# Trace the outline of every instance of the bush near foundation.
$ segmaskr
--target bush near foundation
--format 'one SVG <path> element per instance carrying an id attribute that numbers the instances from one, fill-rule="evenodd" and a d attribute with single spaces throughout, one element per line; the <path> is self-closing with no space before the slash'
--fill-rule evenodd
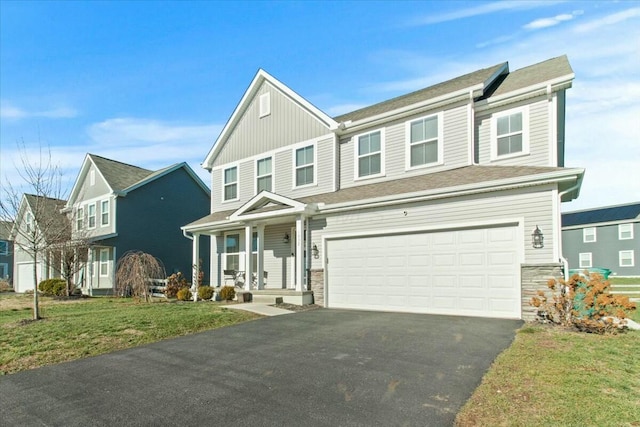
<path id="1" fill-rule="evenodd" d="M 183 287 L 177 292 L 176 296 L 179 301 L 188 301 L 192 299 L 192 294 L 189 288 L 187 287 Z"/>
<path id="2" fill-rule="evenodd" d="M 530 304 L 537 308 L 538 317 L 542 322 L 555 324 L 575 328 L 581 331 L 595 333 L 615 333 L 624 329 L 625 320 L 628 311 L 636 309 L 636 305 L 626 296 L 610 294 L 610 282 L 606 280 L 599 273 L 591 273 L 586 275 L 573 274 L 568 280 L 560 279 L 550 279 L 548 285 L 550 292 L 538 291 L 538 295 L 532 298 Z M 620 318 L 619 322 L 613 320 Z"/>
<path id="3" fill-rule="evenodd" d="M 220 298 L 224 301 L 229 301 L 234 299 L 236 292 L 235 293 L 235 288 L 231 286 L 225 286 L 221 288 L 220 293 Z"/>
<path id="4" fill-rule="evenodd" d="M 171 298 L 176 297 L 179 290 L 185 287 L 188 287 L 187 281 L 181 272 L 177 272 L 167 277 L 167 282 L 165 288 L 165 296 Z"/>
<path id="5" fill-rule="evenodd" d="M 66 283 L 64 279 L 56 278 L 52 278 L 41 281 L 38 286 L 39 291 L 46 295 L 53 296 L 66 296 Z"/>
<path id="6" fill-rule="evenodd" d="M 211 300 L 214 294 L 214 289 L 210 286 L 200 286 L 198 289 L 198 295 L 199 299 L 204 300 Z"/>

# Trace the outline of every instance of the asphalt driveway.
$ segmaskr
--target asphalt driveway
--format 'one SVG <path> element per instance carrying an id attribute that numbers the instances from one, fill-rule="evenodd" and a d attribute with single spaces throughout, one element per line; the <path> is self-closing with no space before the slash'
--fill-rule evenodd
<path id="1" fill-rule="evenodd" d="M 0 377 L 0 424 L 10 426 L 105 426 L 124 425 L 147 426 L 170 425 L 292 426 L 452 426 L 456 413 L 469 397 L 496 356 L 511 343 L 522 321 L 320 309 L 268 318 L 95 357 Z"/>

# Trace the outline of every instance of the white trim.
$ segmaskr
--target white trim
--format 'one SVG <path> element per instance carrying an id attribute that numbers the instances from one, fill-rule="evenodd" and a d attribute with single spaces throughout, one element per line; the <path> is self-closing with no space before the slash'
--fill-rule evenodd
<path id="1" fill-rule="evenodd" d="M 90 186 L 94 186 L 95 184 L 95 169 L 91 169 L 89 172 L 90 177 L 89 179 L 90 183 L 89 184 Z"/>
<path id="2" fill-rule="evenodd" d="M 583 243 L 592 243 L 597 242 L 597 231 L 596 227 L 586 227 L 584 228 L 583 229 Z M 591 241 L 589 238 L 591 235 L 593 238 Z M 592 231 L 592 233 L 591 233 L 587 231 Z"/>
<path id="3" fill-rule="evenodd" d="M 101 206 L 100 216 L 101 220 L 100 221 L 100 227 L 106 227 L 110 225 L 110 203 L 111 205 L 110 199 L 104 199 L 100 201 L 100 208 Z M 107 220 L 105 224 L 103 221 L 103 218 L 105 214 L 105 212 L 107 216 Z M 106 213 L 103 208 L 105 203 L 106 203 L 107 207 Z"/>
<path id="4" fill-rule="evenodd" d="M 634 250 L 622 250 L 620 251 L 619 252 L 619 267 L 635 267 Z M 631 256 L 625 257 L 625 259 L 630 259 L 631 264 L 629 265 L 623 265 L 623 254 Z"/>
<path id="5" fill-rule="evenodd" d="M 221 203 L 225 203 L 234 202 L 240 200 L 240 168 L 238 163 L 232 163 L 228 167 L 221 169 L 221 185 L 222 189 L 221 196 Z M 231 168 L 236 168 L 236 179 L 235 183 L 236 187 L 236 197 L 232 199 L 225 199 L 226 187 L 227 185 L 231 185 L 231 183 L 227 184 L 225 181 L 225 172 Z"/>
<path id="6" fill-rule="evenodd" d="M 293 148 L 291 151 L 293 171 L 292 182 L 292 189 L 306 188 L 307 187 L 317 186 L 318 155 L 317 144 L 316 140 L 313 143 L 300 147 Z M 313 182 L 301 185 L 297 185 L 297 170 L 300 168 L 305 168 L 311 166 L 313 167 Z M 307 164 L 299 166 L 297 164 L 297 151 L 304 149 L 312 146 L 313 150 L 313 161 L 311 164 Z"/>
<path id="7" fill-rule="evenodd" d="M 549 135 L 548 137 L 550 146 L 549 149 L 549 166 L 558 166 L 558 154 L 557 147 L 558 149 L 557 132 L 558 127 L 557 106 L 557 95 L 553 94 L 552 96 L 550 93 L 550 98 L 548 102 L 549 106 L 548 111 Z"/>
<path id="8" fill-rule="evenodd" d="M 243 250 L 243 238 L 244 230 L 233 229 L 228 231 L 223 234 L 222 251 L 222 260 L 221 262 L 222 272 L 226 269 L 230 269 L 227 265 L 227 256 L 231 255 L 238 256 L 238 266 L 237 270 L 244 270 L 243 266 L 244 264 L 242 255 L 244 251 Z M 230 235 L 238 235 L 238 252 L 227 252 L 227 237 Z"/>
<path id="9" fill-rule="evenodd" d="M 591 268 L 593 265 L 592 257 L 592 253 L 590 252 L 582 252 L 578 254 L 578 262 L 579 268 Z M 583 255 L 584 257 L 584 261 L 588 263 L 588 265 L 583 265 Z"/>
<path id="10" fill-rule="evenodd" d="M 87 203 L 87 229 L 91 230 L 96 228 L 97 226 L 97 202 Z M 94 223 L 92 227 L 91 225 L 91 217 L 92 219 L 91 212 L 90 212 L 93 205 L 93 213 Z"/>
<path id="11" fill-rule="evenodd" d="M 633 223 L 624 223 L 622 224 L 618 224 L 618 240 L 633 240 L 634 238 L 634 228 Z M 623 237 L 622 234 L 625 233 L 630 233 L 629 237 Z M 623 225 L 624 227 L 629 226 L 628 230 L 622 230 Z"/>
<path id="12" fill-rule="evenodd" d="M 552 215 L 553 256 L 554 261 L 560 260 L 562 256 L 562 247 L 561 226 L 561 222 L 559 193 L 557 188 L 552 190 L 550 194 L 553 214 Z"/>
<path id="13" fill-rule="evenodd" d="M 498 161 L 518 157 L 530 155 L 529 114 L 529 105 L 523 106 L 498 112 L 491 115 L 490 124 L 491 129 L 490 144 L 491 151 L 490 156 L 490 161 Z M 499 118 L 519 114 L 522 114 L 522 151 L 501 155 L 498 154 L 498 143 L 497 122 Z"/>
<path id="14" fill-rule="evenodd" d="M 385 127 L 358 134 L 353 136 L 352 140 L 354 143 L 354 181 L 358 181 L 381 177 L 385 176 Z M 379 173 L 362 176 L 359 176 L 359 161 L 360 157 L 359 150 L 359 138 L 367 135 L 371 135 L 376 133 L 380 133 L 380 171 Z M 376 154 L 369 153 L 365 156 L 372 156 Z"/>
<path id="15" fill-rule="evenodd" d="M 108 277 L 109 275 L 109 264 L 111 260 L 109 259 L 109 255 L 110 251 L 109 248 L 100 248 L 98 258 L 98 269 L 99 277 Z M 102 254 L 106 252 L 107 256 L 106 262 L 102 260 Z M 103 274 L 102 269 L 103 265 L 106 266 L 106 273 Z"/>
<path id="16" fill-rule="evenodd" d="M 75 208 L 75 227 L 76 231 L 81 231 L 84 229 L 85 225 L 84 209 L 84 205 L 77 205 Z M 79 219 L 81 223 L 79 227 L 78 225 Z"/>
<path id="17" fill-rule="evenodd" d="M 271 113 L 271 105 L 270 92 L 265 92 L 259 96 L 259 118 L 263 118 L 270 115 Z"/>
<path id="18" fill-rule="evenodd" d="M 444 148 L 444 111 L 439 112 L 405 121 L 405 142 L 404 146 L 405 152 L 405 171 L 421 169 L 444 164 Z M 428 119 L 436 116 L 437 122 L 437 136 L 435 139 L 437 146 L 437 160 L 434 162 L 411 166 L 411 149 L 413 145 L 417 145 L 426 144 L 433 141 L 434 139 L 425 140 L 414 143 L 411 142 L 411 127 L 412 123 Z"/>
<path id="19" fill-rule="evenodd" d="M 598 227 L 616 225 L 630 223 L 639 223 L 638 218 L 631 218 L 633 219 L 619 220 L 606 222 L 590 223 L 586 223 L 578 224 L 570 226 L 563 226 L 562 228 L 563 230 L 582 229 L 586 226 L 593 227 Z M 573 212 L 564 212 L 563 215 L 569 214 Z"/>
<path id="20" fill-rule="evenodd" d="M 265 156 L 267 157 L 262 157 L 254 161 L 254 177 L 255 175 L 254 184 L 254 194 L 258 194 L 261 191 L 275 192 L 275 173 L 274 156 Z M 263 175 L 259 175 L 258 168 L 258 162 L 264 161 L 270 159 L 271 172 L 267 174 Z M 265 178 L 271 176 L 271 188 L 269 189 L 258 190 L 258 180 L 261 178 Z"/>
<path id="21" fill-rule="evenodd" d="M 491 96 L 483 100 L 476 103 L 476 107 L 477 111 L 483 111 L 490 108 L 494 108 L 508 104 L 524 100 L 532 97 L 546 95 L 549 91 L 554 92 L 570 88 L 575 77 L 574 72 L 560 77 L 524 87 L 520 89 L 495 96 Z"/>

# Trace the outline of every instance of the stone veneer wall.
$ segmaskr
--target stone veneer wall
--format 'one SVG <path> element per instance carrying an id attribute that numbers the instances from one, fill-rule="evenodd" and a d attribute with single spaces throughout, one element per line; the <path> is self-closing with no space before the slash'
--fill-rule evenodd
<path id="1" fill-rule="evenodd" d="M 314 304 L 324 306 L 324 269 L 310 269 L 311 277 L 311 289 L 313 292 L 314 300 Z"/>
<path id="2" fill-rule="evenodd" d="M 531 298 L 537 295 L 537 290 L 549 291 L 547 284 L 550 278 L 560 278 L 564 277 L 562 271 L 563 265 L 556 263 L 548 263 L 544 264 L 521 264 L 521 289 L 522 319 L 526 321 L 532 321 L 536 320 L 536 308 L 530 304 Z"/>

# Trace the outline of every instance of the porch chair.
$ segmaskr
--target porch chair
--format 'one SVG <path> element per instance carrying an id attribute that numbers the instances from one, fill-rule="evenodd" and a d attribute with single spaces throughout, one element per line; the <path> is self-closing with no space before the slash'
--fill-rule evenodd
<path id="1" fill-rule="evenodd" d="M 252 286 L 255 288 L 257 288 L 257 284 L 258 282 L 257 277 L 257 273 L 253 273 L 252 276 Z M 269 272 L 265 271 L 263 273 L 263 283 L 265 287 L 267 285 L 268 273 Z"/>
<path id="2" fill-rule="evenodd" d="M 230 286 L 235 286 L 236 284 L 236 271 L 232 269 L 225 269 L 224 271 L 223 269 L 224 277 L 224 285 L 227 286 L 229 281 L 231 282 Z"/>

